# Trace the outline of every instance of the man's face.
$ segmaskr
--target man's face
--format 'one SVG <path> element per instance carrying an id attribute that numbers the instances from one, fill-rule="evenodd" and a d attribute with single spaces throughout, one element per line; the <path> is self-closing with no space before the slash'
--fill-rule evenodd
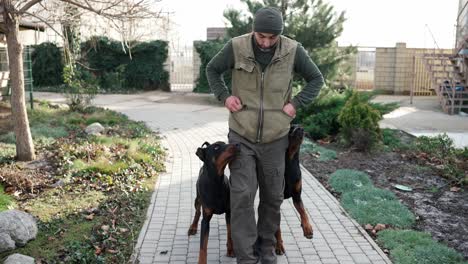
<path id="1" fill-rule="evenodd" d="M 279 35 L 276 35 L 269 33 L 254 32 L 255 39 L 258 45 L 261 49 L 268 49 L 275 45 L 279 39 Z"/>

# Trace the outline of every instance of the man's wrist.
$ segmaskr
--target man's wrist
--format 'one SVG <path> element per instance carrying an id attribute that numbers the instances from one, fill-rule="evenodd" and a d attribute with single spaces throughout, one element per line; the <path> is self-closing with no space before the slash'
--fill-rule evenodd
<path id="1" fill-rule="evenodd" d="M 224 92 L 218 97 L 220 102 L 223 102 L 223 105 L 225 105 L 225 102 L 227 98 L 231 96 L 228 92 Z"/>
<path id="2" fill-rule="evenodd" d="M 297 100 L 296 101 L 294 97 L 293 99 L 288 102 L 293 106 L 296 111 L 297 111 L 300 106 L 300 104 Z"/>

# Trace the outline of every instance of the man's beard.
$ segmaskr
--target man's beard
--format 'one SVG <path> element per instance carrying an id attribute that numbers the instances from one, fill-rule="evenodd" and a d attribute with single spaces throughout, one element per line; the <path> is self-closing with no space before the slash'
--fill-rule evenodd
<path id="1" fill-rule="evenodd" d="M 273 45 L 267 48 L 263 48 L 258 44 L 256 40 L 254 41 L 259 50 L 262 52 L 268 53 L 272 51 L 276 48 L 278 41 Z"/>

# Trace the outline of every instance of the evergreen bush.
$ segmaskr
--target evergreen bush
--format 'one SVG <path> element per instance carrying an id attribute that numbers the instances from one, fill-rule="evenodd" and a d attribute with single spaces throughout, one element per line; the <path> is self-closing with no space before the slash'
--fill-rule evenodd
<path id="1" fill-rule="evenodd" d="M 53 86 L 57 86 L 63 84 L 63 77 L 62 79 L 64 65 L 63 64 L 62 53 L 58 47 L 54 44 L 50 42 L 46 42 L 39 45 L 33 47 L 33 51 L 31 55 L 32 65 L 32 69 L 33 81 L 34 87 Z"/>
<path id="2" fill-rule="evenodd" d="M 206 69 L 207 65 L 212 58 L 221 50 L 225 43 L 224 41 L 218 40 L 212 40 L 208 41 L 197 41 L 195 44 L 195 48 L 200 57 L 201 63 L 199 70 L 199 77 L 196 81 L 195 89 L 192 91 L 200 93 L 211 93 L 211 92 L 206 75 Z M 228 70 L 223 76 L 226 84 L 229 90 L 231 89 L 231 74 Z"/>
<path id="3" fill-rule="evenodd" d="M 338 121 L 340 125 L 340 131 L 342 134 L 344 140 L 349 144 L 355 146 L 358 150 L 365 151 L 370 149 L 378 142 L 381 137 L 381 134 L 378 123 L 382 118 L 380 112 L 374 109 L 366 102 L 362 100 L 357 92 L 353 92 L 352 96 L 348 100 L 338 116 Z"/>

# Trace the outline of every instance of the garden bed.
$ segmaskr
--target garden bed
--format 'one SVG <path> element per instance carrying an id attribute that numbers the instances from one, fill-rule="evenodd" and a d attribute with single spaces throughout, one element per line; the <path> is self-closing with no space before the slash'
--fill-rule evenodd
<path id="1" fill-rule="evenodd" d="M 334 191 L 330 186 L 328 181 L 331 174 L 339 169 L 353 169 L 367 173 L 376 187 L 389 190 L 395 194 L 416 216 L 415 230 L 429 232 L 433 238 L 455 249 L 468 259 L 468 201 L 468 190 L 465 185 L 457 184 L 453 180 L 442 177 L 443 173 L 440 167 L 427 165 L 423 157 L 417 158 L 405 151 L 376 150 L 371 153 L 358 152 L 351 149 L 344 148 L 334 143 L 322 145 L 337 152 L 336 159 L 323 160 L 315 153 L 303 153 L 301 157 L 302 163 L 333 195 L 340 199 L 340 194 Z M 407 134 L 399 132 L 398 134 L 402 142 L 408 142 L 412 140 Z M 413 191 L 404 191 L 394 188 L 396 184 L 411 187 Z M 314 213 L 310 212 L 312 219 Z"/>
<path id="2" fill-rule="evenodd" d="M 10 108 L 4 102 L 0 106 L 0 211 L 15 208 L 29 213 L 36 218 L 39 231 L 36 239 L 17 249 L 0 253 L 0 262 L 15 252 L 34 257 L 37 263 L 125 263 L 129 261 L 145 218 L 151 195 L 157 175 L 163 170 L 164 150 L 159 144 L 160 138 L 141 122 L 136 122 L 119 113 L 94 107 L 87 108 L 84 112 L 75 112 L 58 108 L 44 102 L 35 105 L 35 110 L 28 113 L 37 159 L 30 162 L 18 162 L 14 160 L 15 151 L 14 136 L 11 131 Z M 87 135 L 84 131 L 87 126 L 96 122 L 102 124 L 105 129 L 100 135 Z"/>

